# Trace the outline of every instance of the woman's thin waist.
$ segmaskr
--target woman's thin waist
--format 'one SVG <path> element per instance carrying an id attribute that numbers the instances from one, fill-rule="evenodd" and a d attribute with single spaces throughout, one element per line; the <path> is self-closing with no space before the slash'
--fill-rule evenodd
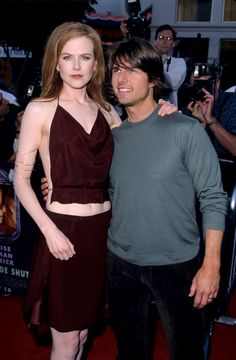
<path id="1" fill-rule="evenodd" d="M 108 189 L 100 188 L 88 188 L 68 187 L 54 187 L 50 192 L 51 202 L 58 202 L 62 204 L 69 204 L 73 203 L 80 204 L 89 204 L 98 203 L 103 204 L 104 202 L 109 200 L 109 196 L 107 190 Z"/>
<path id="2" fill-rule="evenodd" d="M 72 215 L 77 216 L 90 216 L 99 214 L 110 210 L 111 206 L 110 201 L 105 201 L 102 203 L 95 203 L 81 204 L 77 203 L 63 204 L 56 201 L 54 201 L 51 203 L 47 202 L 46 206 L 47 210 L 60 214 Z"/>

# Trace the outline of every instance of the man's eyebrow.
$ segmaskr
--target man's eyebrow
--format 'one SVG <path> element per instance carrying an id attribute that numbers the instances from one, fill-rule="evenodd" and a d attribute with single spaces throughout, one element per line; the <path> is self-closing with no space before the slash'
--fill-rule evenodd
<path id="1" fill-rule="evenodd" d="M 122 63 L 121 62 L 119 63 L 115 62 L 117 63 L 114 63 L 112 68 L 120 68 L 127 69 L 131 70 L 135 68 L 134 66 L 129 66 Z"/>

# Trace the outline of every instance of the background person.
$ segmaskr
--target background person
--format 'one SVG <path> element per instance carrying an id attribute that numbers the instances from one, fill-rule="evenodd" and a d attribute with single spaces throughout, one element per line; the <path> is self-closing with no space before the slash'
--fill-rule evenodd
<path id="1" fill-rule="evenodd" d="M 236 178 L 236 93 L 226 92 L 221 88 L 221 77 L 215 79 L 210 75 L 208 76 L 202 76 L 192 79 L 197 83 L 201 83 L 203 95 L 201 100 L 189 102 L 188 110 L 194 117 L 198 119 L 201 124 L 206 130 L 213 144 L 219 158 L 221 167 L 224 186 L 226 191 L 231 194 Z"/>
<path id="2" fill-rule="evenodd" d="M 155 41 L 154 43 L 162 59 L 163 63 L 165 82 L 169 90 L 168 98 L 170 102 L 178 106 L 178 90 L 185 80 L 187 71 L 186 61 L 182 58 L 172 57 L 172 51 L 176 44 L 176 31 L 168 24 L 164 24 L 157 28 L 155 36 Z"/>

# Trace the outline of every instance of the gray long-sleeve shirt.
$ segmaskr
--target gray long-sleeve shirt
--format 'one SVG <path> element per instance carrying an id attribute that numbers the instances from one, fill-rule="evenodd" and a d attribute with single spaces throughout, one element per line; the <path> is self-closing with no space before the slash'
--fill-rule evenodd
<path id="1" fill-rule="evenodd" d="M 222 188 L 218 159 L 207 135 L 196 120 L 178 113 L 167 116 L 163 118 L 157 115 L 157 109 L 151 115 L 141 122 L 133 123 L 126 120 L 117 128 L 113 129 L 113 133 L 115 148 L 110 173 L 110 193 L 112 204 L 112 217 L 108 237 L 108 247 L 110 251 L 119 257 L 129 262 L 139 265 L 160 265 L 171 264 L 186 261 L 196 256 L 199 250 L 199 229 L 196 221 L 195 206 L 196 195 L 199 199 L 204 229 L 223 230 L 227 211 L 228 199 Z"/>

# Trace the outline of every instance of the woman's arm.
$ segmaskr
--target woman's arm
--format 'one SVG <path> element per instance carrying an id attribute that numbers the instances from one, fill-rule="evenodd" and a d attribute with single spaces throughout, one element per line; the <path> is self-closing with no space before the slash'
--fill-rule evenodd
<path id="1" fill-rule="evenodd" d="M 15 162 L 14 181 L 14 185 L 18 198 L 26 210 L 36 223 L 41 231 L 45 236 L 49 250 L 55 257 L 62 260 L 66 260 L 74 255 L 74 248 L 70 241 L 66 237 L 55 225 L 43 210 L 32 188 L 30 179 L 34 165 L 37 152 L 39 150 L 44 134 L 44 113 L 42 103 L 34 101 L 30 103 L 24 112 L 19 140 L 19 146 Z"/>

